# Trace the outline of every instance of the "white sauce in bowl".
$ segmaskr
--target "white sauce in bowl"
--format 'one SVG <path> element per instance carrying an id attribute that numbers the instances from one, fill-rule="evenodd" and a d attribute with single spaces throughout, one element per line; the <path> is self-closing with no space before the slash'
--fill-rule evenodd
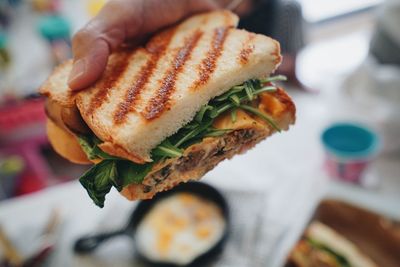
<path id="1" fill-rule="evenodd" d="M 190 263 L 196 258 L 210 249 L 220 240 L 224 232 L 226 225 L 221 209 L 214 203 L 191 193 L 177 193 L 166 198 L 158 202 L 141 221 L 137 229 L 135 237 L 136 242 L 136 246 L 140 253 L 153 261 L 171 263 L 181 265 L 185 265 Z"/>

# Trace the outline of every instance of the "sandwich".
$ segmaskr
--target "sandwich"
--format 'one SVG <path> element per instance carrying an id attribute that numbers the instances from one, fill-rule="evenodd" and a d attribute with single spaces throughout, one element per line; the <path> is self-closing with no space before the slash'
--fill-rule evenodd
<path id="1" fill-rule="evenodd" d="M 101 78 L 92 86 L 82 91 L 72 92 L 66 84 L 73 63 L 69 61 L 56 68 L 40 89 L 41 94 L 47 97 L 46 110 L 48 118 L 48 135 L 50 142 L 58 153 L 74 163 L 96 163 L 79 179 L 96 205 L 102 207 L 107 193 L 114 187 L 129 200 L 152 198 L 158 192 L 167 190 L 182 182 L 199 179 L 223 160 L 245 151 L 275 132 L 287 129 L 295 120 L 295 105 L 283 89 L 275 85 L 275 81 L 284 80 L 283 76 L 270 76 L 281 62 L 279 43 L 268 37 L 237 29 L 238 17 L 229 11 L 214 11 L 193 16 L 176 25 L 155 34 L 144 46 L 132 49 L 120 49 L 111 55 Z"/>
<path id="2" fill-rule="evenodd" d="M 350 241 L 329 227 L 319 222 L 313 222 L 306 231 L 304 236 L 297 244 L 290 254 L 287 267 L 318 267 L 322 266 L 331 267 L 377 267 L 377 265 L 368 257 L 364 254 Z"/>

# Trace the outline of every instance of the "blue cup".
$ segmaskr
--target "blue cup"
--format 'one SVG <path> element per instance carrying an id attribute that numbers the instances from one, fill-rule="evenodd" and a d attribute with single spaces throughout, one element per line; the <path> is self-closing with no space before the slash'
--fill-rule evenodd
<path id="1" fill-rule="evenodd" d="M 358 123 L 337 123 L 332 125 L 323 131 L 321 138 L 326 154 L 325 162 L 325 166 L 330 176 L 343 180 L 356 183 L 360 183 L 363 175 L 370 163 L 378 153 L 380 149 L 380 141 L 378 135 L 371 129 Z"/>

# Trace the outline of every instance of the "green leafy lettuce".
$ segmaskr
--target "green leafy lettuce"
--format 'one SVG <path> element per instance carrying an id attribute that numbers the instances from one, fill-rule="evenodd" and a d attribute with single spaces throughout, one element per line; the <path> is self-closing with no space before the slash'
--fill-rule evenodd
<path id="1" fill-rule="evenodd" d="M 329 247 L 315 240 L 308 238 L 305 240 L 315 249 L 322 251 L 329 254 L 335 258 L 338 264 L 342 267 L 351 267 L 351 265 L 349 261 L 342 255 L 333 250 Z"/>
<path id="2" fill-rule="evenodd" d="M 230 112 L 232 121 L 235 122 L 237 110 L 241 109 L 260 117 L 272 126 L 275 130 L 280 131 L 279 127 L 275 123 L 271 118 L 250 104 L 260 93 L 276 91 L 276 87 L 271 82 L 286 80 L 284 76 L 279 75 L 265 79 L 255 79 L 249 80 L 241 85 L 235 86 L 223 94 L 212 99 L 208 104 L 204 105 L 196 115 L 193 120 L 183 127 L 176 133 L 165 140 L 151 151 L 152 163 L 139 164 L 120 158 L 112 156 L 101 150 L 98 146 L 102 141 L 94 135 L 82 135 L 78 137 L 81 146 L 89 159 L 94 160 L 99 159 L 102 161 L 95 165 L 81 176 L 79 180 L 86 190 L 96 205 L 100 207 L 104 206 L 105 197 L 114 186 L 119 192 L 126 186 L 133 183 L 140 184 L 155 164 L 169 158 L 173 158 L 182 156 L 184 149 L 193 144 L 199 142 L 206 137 L 215 137 L 223 135 L 232 130 L 229 129 L 215 129 L 212 125 L 215 119 L 223 113 Z"/>

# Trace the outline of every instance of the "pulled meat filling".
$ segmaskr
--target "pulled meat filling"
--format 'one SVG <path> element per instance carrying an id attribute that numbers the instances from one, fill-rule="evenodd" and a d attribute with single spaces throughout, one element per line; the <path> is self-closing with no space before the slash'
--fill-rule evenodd
<path id="1" fill-rule="evenodd" d="M 213 143 L 213 147 L 205 147 L 200 150 L 194 150 L 183 156 L 173 161 L 150 175 L 144 180 L 142 189 L 144 193 L 151 192 L 152 188 L 167 179 L 172 172 L 185 173 L 201 166 L 208 170 L 213 168 L 217 164 L 224 159 L 231 157 L 231 153 L 234 151 L 240 151 L 243 146 L 251 143 L 259 138 L 254 129 L 239 129 L 241 130 L 236 130 L 221 137 L 217 137 L 218 141 Z"/>

